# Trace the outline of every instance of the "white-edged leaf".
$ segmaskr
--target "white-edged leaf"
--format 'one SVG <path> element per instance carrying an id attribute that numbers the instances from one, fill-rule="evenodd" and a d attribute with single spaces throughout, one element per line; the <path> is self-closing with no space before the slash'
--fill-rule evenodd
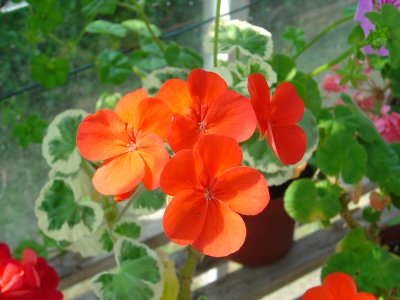
<path id="1" fill-rule="evenodd" d="M 220 20 L 218 50 L 221 53 L 231 53 L 238 49 L 242 54 L 250 56 L 257 56 L 263 59 L 268 59 L 271 57 L 273 49 L 273 43 L 271 33 L 265 29 L 251 24 L 247 22 L 238 20 Z M 214 24 L 209 29 L 208 33 L 204 41 L 204 47 L 207 52 L 212 53 L 214 38 Z"/>
<path id="2" fill-rule="evenodd" d="M 143 82 L 143 88 L 151 95 L 157 93 L 159 89 L 164 82 L 169 79 L 178 78 L 186 80 L 187 77 L 189 73 L 189 70 L 185 69 L 178 68 L 172 67 L 166 67 L 154 71 L 152 72 L 147 76 L 146 77 Z"/>
<path id="3" fill-rule="evenodd" d="M 95 202 L 91 201 L 89 197 L 85 197 L 77 200 L 72 188 L 65 180 L 55 178 L 49 181 L 42 189 L 38 198 L 35 203 L 35 213 L 38 219 L 39 228 L 48 236 L 56 240 L 64 240 L 73 242 L 96 231 L 103 219 L 103 212 L 101 206 Z"/>
<path id="4" fill-rule="evenodd" d="M 105 229 L 99 227 L 94 233 L 84 236 L 67 246 L 68 251 L 78 252 L 82 257 L 91 257 L 106 253 L 106 249 L 103 248 L 103 244 L 101 239 Z"/>
<path id="5" fill-rule="evenodd" d="M 87 114 L 84 110 L 66 110 L 55 118 L 50 124 L 46 135 L 43 140 L 42 149 L 42 153 L 50 167 L 64 174 L 71 174 L 77 172 L 80 167 L 81 161 L 82 160 L 76 146 L 76 134 L 78 126 Z"/>
<path id="6" fill-rule="evenodd" d="M 114 225 L 113 231 L 115 235 L 119 237 L 132 239 L 135 240 L 139 238 L 141 233 L 141 226 L 137 223 L 133 221 L 129 220 L 122 220 L 120 221 Z"/>
<path id="7" fill-rule="evenodd" d="M 155 252 L 146 246 L 134 241 L 126 239 L 119 239 L 114 248 L 115 255 L 118 268 L 114 271 L 101 273 L 96 276 L 92 279 L 92 285 L 97 296 L 104 300 L 125 299 L 145 300 L 156 299 L 160 299 L 163 289 L 163 267 Z"/>

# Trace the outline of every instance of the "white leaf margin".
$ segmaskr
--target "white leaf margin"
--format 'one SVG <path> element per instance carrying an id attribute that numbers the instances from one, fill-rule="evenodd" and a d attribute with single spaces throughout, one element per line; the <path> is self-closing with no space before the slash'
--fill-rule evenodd
<path id="1" fill-rule="evenodd" d="M 61 138 L 61 134 L 58 128 L 58 126 L 64 118 L 76 118 L 82 116 L 84 119 L 88 114 L 84 110 L 72 109 L 71 110 L 67 110 L 56 116 L 56 118 L 52 121 L 48 127 L 47 133 L 43 140 L 42 147 L 42 154 L 49 166 L 59 172 L 66 174 L 71 174 L 76 172 L 79 170 L 82 159 L 76 146 L 72 153 L 67 160 L 58 160 L 55 162 L 52 161 L 53 157 L 48 150 L 50 149 L 49 145 L 52 140 L 56 138 Z"/>

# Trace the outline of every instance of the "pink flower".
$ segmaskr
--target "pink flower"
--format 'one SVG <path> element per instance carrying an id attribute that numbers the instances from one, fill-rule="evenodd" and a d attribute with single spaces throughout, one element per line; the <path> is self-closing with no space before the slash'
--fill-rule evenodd
<path id="1" fill-rule="evenodd" d="M 359 90 L 354 93 L 353 98 L 354 100 L 362 110 L 366 111 L 370 111 L 373 107 L 374 106 L 374 102 L 372 97 L 370 94 L 366 94 L 365 92 Z"/>
<path id="2" fill-rule="evenodd" d="M 341 78 L 342 77 L 337 74 L 332 74 L 334 75 L 328 74 L 326 74 L 322 83 L 322 87 L 326 94 L 342 92 L 344 92 L 346 91 L 346 87 L 344 86 L 340 86 L 340 82 Z"/>
<path id="3" fill-rule="evenodd" d="M 376 128 L 384 140 L 389 143 L 394 142 L 400 142 L 400 114 L 393 112 L 390 114 L 388 114 L 390 107 L 386 105 L 384 105 L 381 110 L 381 117 L 374 118 L 373 122 Z"/>

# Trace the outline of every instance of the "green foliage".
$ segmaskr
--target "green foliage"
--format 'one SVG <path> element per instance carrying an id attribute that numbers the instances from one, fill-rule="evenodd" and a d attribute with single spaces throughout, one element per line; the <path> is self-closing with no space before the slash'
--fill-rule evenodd
<path id="1" fill-rule="evenodd" d="M 116 235 L 125 238 L 127 238 L 135 240 L 139 238 L 140 237 L 141 229 L 140 225 L 134 222 L 130 221 L 123 221 L 115 225 L 113 230 Z"/>
<path id="2" fill-rule="evenodd" d="M 309 179 L 300 179 L 291 183 L 285 193 L 284 198 L 284 205 L 285 209 L 290 216 L 296 220 L 304 223 L 316 221 L 328 221 L 339 213 L 341 207 L 339 202 L 340 190 L 338 186 L 329 184 L 327 181 L 322 181 L 315 183 Z"/>
<path id="3" fill-rule="evenodd" d="M 97 20 L 90 23 L 86 26 L 85 31 L 91 33 L 108 35 L 113 36 L 120 38 L 122 38 L 126 36 L 128 31 L 128 29 L 124 26 L 120 24 L 116 24 L 105 20 Z"/>
<path id="4" fill-rule="evenodd" d="M 292 50 L 290 51 L 294 54 L 296 53 L 304 47 L 306 43 L 305 33 L 304 30 L 293 26 L 286 26 L 281 36 L 281 38 L 289 43 Z"/>
<path id="5" fill-rule="evenodd" d="M 366 173 L 367 155 L 364 148 L 351 134 L 339 132 L 331 135 L 325 139 L 325 140 L 320 146 L 317 151 L 317 159 L 318 165 L 322 172 L 328 175 L 337 176 L 341 175 L 345 183 L 354 183 L 359 182 Z"/>
<path id="6" fill-rule="evenodd" d="M 96 293 L 100 298 L 105 300 L 124 299 L 135 299 L 140 300 L 159 299 L 162 291 L 162 268 L 154 252 L 150 249 L 143 245 L 122 239 L 117 241 L 115 248 L 115 252 L 118 269 L 114 272 L 105 272 L 100 274 L 93 278 L 92 282 Z"/>
<path id="7" fill-rule="evenodd" d="M 102 248 L 106 251 L 108 252 L 112 250 L 114 246 L 114 242 L 110 234 L 107 230 L 104 230 L 103 234 L 101 236 L 100 240 L 102 244 Z"/>
<path id="8" fill-rule="evenodd" d="M 360 45 L 364 40 L 364 32 L 360 25 L 356 25 L 358 26 L 355 26 L 349 35 L 347 41 L 348 39 L 348 44 L 353 45 Z"/>
<path id="9" fill-rule="evenodd" d="M 369 247 L 374 244 L 366 238 L 363 228 L 359 227 L 356 227 L 358 228 L 353 229 L 342 238 L 336 246 L 336 252 L 351 251 L 357 251 L 364 248 Z"/>
<path id="10" fill-rule="evenodd" d="M 379 221 L 381 216 L 381 212 L 373 210 L 371 207 L 365 207 L 362 212 L 362 218 L 366 221 L 370 223 L 380 222 Z"/>
<path id="11" fill-rule="evenodd" d="M 129 30 L 143 37 L 147 38 L 151 38 L 151 35 L 144 21 L 135 19 L 131 19 L 129 20 L 123 21 L 121 24 L 127 28 Z M 161 30 L 155 25 L 154 24 L 150 24 L 150 26 L 152 30 L 155 34 L 157 36 L 161 36 Z"/>
<path id="12" fill-rule="evenodd" d="M 219 30 L 218 50 L 222 53 L 231 53 L 238 49 L 243 54 L 249 56 L 257 56 L 263 59 L 269 59 L 272 53 L 273 45 L 271 34 L 266 30 L 260 27 L 255 26 L 243 21 L 235 20 L 221 20 Z M 205 41 L 206 48 L 211 52 L 214 35 L 214 30 L 213 26 L 210 26 L 209 33 Z"/>
<path id="13" fill-rule="evenodd" d="M 41 84 L 47 89 L 63 85 L 66 81 L 68 77 L 69 69 L 69 65 L 66 59 L 61 57 L 57 58 L 51 59 L 46 56 L 41 54 L 37 56 L 33 57 L 31 64 L 31 75 L 33 79 L 37 81 Z"/>
<path id="14" fill-rule="evenodd" d="M 47 250 L 45 246 L 41 244 L 34 240 L 23 240 L 19 242 L 18 246 L 14 249 L 13 254 L 15 258 L 20 260 L 22 258 L 22 254 L 24 250 L 24 249 L 28 248 L 34 251 L 38 256 L 42 257 L 47 258 Z"/>
<path id="15" fill-rule="evenodd" d="M 340 69 L 333 70 L 342 77 L 339 83 L 340 85 L 344 85 L 348 82 L 350 81 L 353 87 L 357 88 L 362 80 L 363 81 L 368 80 L 368 76 L 364 74 L 363 66 L 357 59 L 357 58 L 353 57 L 349 58 L 346 64 Z"/>
<path id="16" fill-rule="evenodd" d="M 149 190 L 144 190 L 135 200 L 132 205 L 133 209 L 139 209 L 149 211 L 153 211 L 157 210 L 161 208 L 165 205 L 165 196 L 161 191 L 160 189 L 159 189 L 151 191 Z"/>
<path id="17" fill-rule="evenodd" d="M 36 32 L 42 32 L 46 34 L 50 33 L 54 28 L 63 23 L 64 19 L 59 7 L 57 7 L 57 1 L 47 0 L 29 0 L 28 2 L 32 8 L 33 12 L 29 17 L 27 21 L 28 26 L 31 31 Z"/>
<path id="18" fill-rule="evenodd" d="M 120 52 L 116 51 L 104 50 L 98 57 L 98 64 L 97 64 L 99 79 L 103 82 L 109 83 L 120 84 L 124 82 L 132 73 L 132 69 L 131 64 L 127 56 L 126 56 Z"/>
<path id="19" fill-rule="evenodd" d="M 201 56 L 191 49 L 186 47 L 181 47 L 175 44 L 170 44 L 165 50 L 165 58 L 169 66 L 174 67 L 188 68 L 189 69 L 199 68 L 203 66 L 203 60 Z"/>
<path id="20" fill-rule="evenodd" d="M 312 112 L 314 116 L 318 117 L 321 110 L 321 97 L 318 85 L 316 81 L 312 77 L 298 71 L 290 82 L 295 86 L 296 90 L 299 95 L 303 100 L 306 108 Z"/>
<path id="21" fill-rule="evenodd" d="M 275 54 L 270 62 L 271 66 L 276 71 L 277 75 L 278 83 L 283 81 L 287 81 L 292 79 L 296 74 L 297 71 L 295 62 L 289 57 L 285 55 L 281 54 Z"/>
<path id="22" fill-rule="evenodd" d="M 96 110 L 104 109 L 108 109 L 113 110 L 115 106 L 122 97 L 123 96 L 119 93 L 115 93 L 103 92 L 99 97 L 98 101 L 96 103 Z"/>
<path id="23" fill-rule="evenodd" d="M 71 174 L 77 172 L 80 166 L 82 160 L 78 152 L 76 145 L 76 133 L 80 123 L 86 115 L 86 112 L 79 110 L 67 110 L 57 116 L 49 125 L 47 134 L 43 140 L 42 149 L 42 153 L 48 164 L 54 169 L 64 174 Z"/>
<path id="24" fill-rule="evenodd" d="M 19 144 L 25 149 L 29 144 L 34 143 L 41 143 L 46 129 L 47 129 L 47 122 L 39 117 L 37 114 L 32 114 L 22 119 L 20 123 L 14 125 L 12 132 L 13 136 L 18 139 Z"/>
<path id="25" fill-rule="evenodd" d="M 366 14 L 367 18 L 374 24 L 377 31 L 369 33 L 372 35 L 369 38 L 373 47 L 374 45 L 377 47 L 382 44 L 388 49 L 389 53 L 390 62 L 393 68 L 400 68 L 400 56 L 398 55 L 400 52 L 400 25 L 399 27 L 400 11 L 393 5 L 383 5 L 381 9 L 380 13 L 376 12 L 370 12 Z"/>
<path id="26" fill-rule="evenodd" d="M 113 14 L 117 6 L 118 1 L 116 0 L 81 0 L 82 4 L 82 11 L 83 15 L 87 18 L 92 18 L 99 14 L 104 15 L 108 15 Z"/>

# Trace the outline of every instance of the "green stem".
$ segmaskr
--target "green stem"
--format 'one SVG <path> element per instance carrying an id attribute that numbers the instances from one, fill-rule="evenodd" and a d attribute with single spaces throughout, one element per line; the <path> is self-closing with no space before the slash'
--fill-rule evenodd
<path id="1" fill-rule="evenodd" d="M 350 201 L 349 202 L 348 195 L 346 194 L 344 194 L 340 197 L 341 209 L 340 215 L 349 228 L 353 229 L 359 227 L 360 227 L 360 225 L 356 219 L 354 217 L 352 213 L 349 209 L 348 205 Z"/>
<path id="2" fill-rule="evenodd" d="M 214 63 L 214 67 L 218 67 L 218 45 L 219 33 L 220 15 L 221 4 L 221 0 L 217 0 L 216 11 L 215 16 L 215 20 L 214 39 L 214 47 L 213 51 Z"/>
<path id="3" fill-rule="evenodd" d="M 160 50 L 160 51 L 164 53 L 165 51 L 164 46 L 151 27 L 150 21 L 149 20 L 142 7 L 138 4 L 134 6 L 124 3 L 120 2 L 117 4 L 121 7 L 123 7 L 135 12 L 137 12 L 141 18 L 144 22 L 146 27 L 150 34 L 153 40 L 156 44 Z"/>
<path id="4" fill-rule="evenodd" d="M 203 258 L 203 254 L 200 253 L 194 249 L 190 246 L 187 246 L 185 250 L 186 250 L 187 254 L 185 261 L 179 273 L 179 289 L 178 300 L 191 300 L 191 286 L 193 278 L 198 262 Z"/>
<path id="5" fill-rule="evenodd" d="M 328 26 L 317 35 L 308 43 L 298 52 L 294 55 L 293 60 L 295 60 L 304 52 L 313 45 L 321 38 L 333 29 L 339 25 L 349 20 L 353 19 L 353 16 L 348 16 L 346 17 L 345 17 L 336 21 L 330 25 Z"/>
<path id="6" fill-rule="evenodd" d="M 143 186 L 141 185 L 139 185 L 131 196 L 130 198 L 125 205 L 121 211 L 118 215 L 115 222 L 116 223 L 119 221 L 128 210 L 131 206 L 136 198 L 140 195 L 143 190 Z"/>
<path id="7" fill-rule="evenodd" d="M 240 60 L 240 51 L 239 47 L 236 47 L 235 52 L 235 60 L 238 61 Z"/>
<path id="8" fill-rule="evenodd" d="M 329 69 L 340 62 L 341 61 L 351 55 L 354 51 L 354 47 L 351 47 L 337 57 L 332 60 L 331 61 L 316 68 L 307 75 L 311 76 L 314 76 Z"/>

